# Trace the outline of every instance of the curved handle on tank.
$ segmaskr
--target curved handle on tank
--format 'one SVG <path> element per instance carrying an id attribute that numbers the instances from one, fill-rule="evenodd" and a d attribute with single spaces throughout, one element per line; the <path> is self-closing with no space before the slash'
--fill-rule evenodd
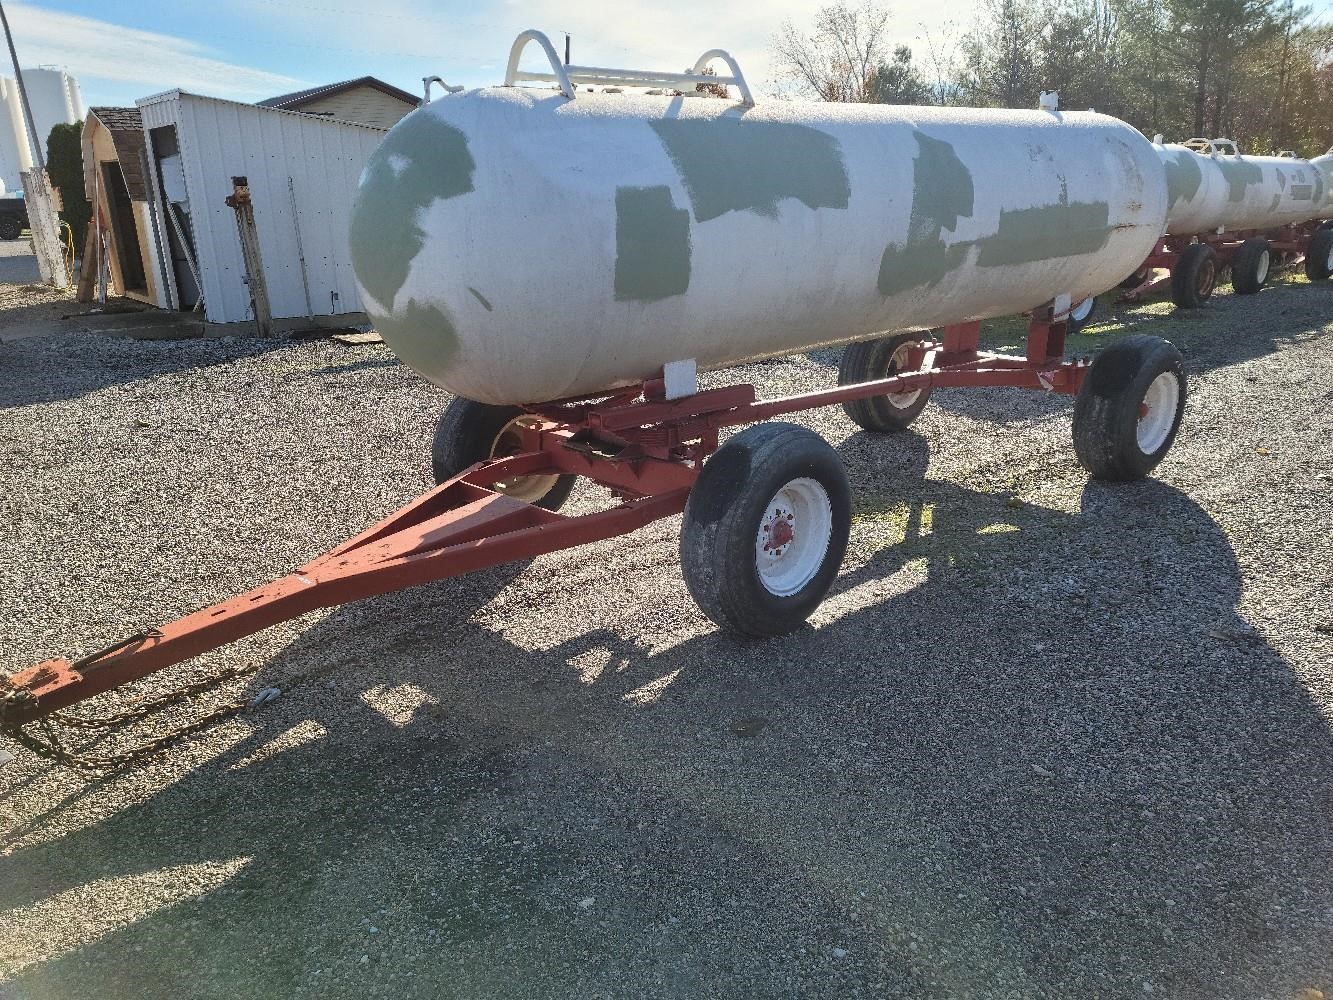
<path id="1" fill-rule="evenodd" d="M 443 90 L 450 94 L 458 93 L 463 91 L 464 87 L 460 85 L 456 86 L 451 86 L 441 77 L 437 75 L 435 76 L 423 77 L 423 83 L 424 95 L 423 104 L 429 104 L 431 100 L 431 92 L 432 84 L 439 83 Z"/>
<path id="2" fill-rule="evenodd" d="M 547 36 L 538 30 L 530 29 L 521 33 L 512 45 L 507 67 L 504 85 L 510 87 L 520 80 L 533 80 L 548 81 L 554 78 L 565 97 L 571 99 L 575 98 L 575 89 L 564 66 Z M 537 42 L 545 52 L 552 67 L 553 74 L 523 72 L 518 69 L 519 59 L 528 42 Z"/>
<path id="3" fill-rule="evenodd" d="M 725 62 L 732 74 L 731 80 L 740 92 L 743 104 L 753 106 L 755 102 L 747 83 L 736 61 L 727 51 L 720 49 L 712 49 L 701 55 L 694 65 L 692 71 L 693 75 L 702 75 L 704 69 L 715 59 L 719 59 Z M 719 79 L 720 84 L 726 82 Z"/>
<path id="4" fill-rule="evenodd" d="M 1211 139 L 1201 138 L 1192 138 L 1181 144 L 1197 153 L 1206 153 L 1214 158 L 1225 154 L 1239 158 L 1240 154 L 1236 142 L 1223 138 Z"/>

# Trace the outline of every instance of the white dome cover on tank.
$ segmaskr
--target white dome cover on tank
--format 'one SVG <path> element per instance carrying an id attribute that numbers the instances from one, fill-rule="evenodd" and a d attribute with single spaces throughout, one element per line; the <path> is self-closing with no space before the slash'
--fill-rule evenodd
<path id="1" fill-rule="evenodd" d="M 395 125 L 365 169 L 352 214 L 351 251 L 361 295 L 378 330 L 406 363 L 444 389 L 486 403 L 524 403 L 598 392 L 656 376 L 667 362 L 694 358 L 703 369 L 881 335 L 1022 312 L 1067 293 L 1075 300 L 1107 290 L 1141 263 L 1162 231 L 1167 199 L 1164 171 L 1151 143 L 1122 121 L 1091 113 L 923 108 L 790 102 L 753 106 L 716 99 L 539 91 L 505 86 L 454 94 L 428 104 Z"/>

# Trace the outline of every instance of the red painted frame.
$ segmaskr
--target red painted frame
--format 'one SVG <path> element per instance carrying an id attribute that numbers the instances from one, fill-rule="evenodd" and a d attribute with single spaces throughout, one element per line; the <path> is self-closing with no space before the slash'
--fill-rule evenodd
<path id="1" fill-rule="evenodd" d="M 1273 270 L 1296 264 L 1304 256 L 1315 233 L 1322 224 L 1321 220 L 1286 226 L 1270 230 L 1247 230 L 1200 234 L 1196 236 L 1163 236 L 1138 270 L 1149 268 L 1148 277 L 1139 285 L 1121 292 L 1120 301 L 1137 302 L 1152 298 L 1170 285 L 1172 271 L 1187 246 L 1197 242 L 1210 244 L 1216 253 L 1218 268 L 1229 267 L 1239 246 L 1248 239 L 1259 236 L 1268 238 L 1271 252 L 1284 255 L 1286 259 L 1274 263 Z M 1162 277 L 1154 277 L 1153 270 L 1166 269 L 1168 273 Z"/>
<path id="2" fill-rule="evenodd" d="M 944 327 L 938 340 L 922 340 L 911 355 L 908 371 L 880 380 L 757 402 L 753 385 L 731 385 L 668 401 L 661 380 L 652 380 L 599 399 L 568 399 L 526 407 L 540 419 L 524 429 L 524 453 L 479 463 L 412 502 L 378 524 L 285 577 L 78 660 L 52 659 L 0 680 L 0 726 L 17 726 L 304 613 L 628 533 L 657 519 L 682 512 L 704 460 L 717 448 L 720 429 L 875 395 L 936 387 L 1008 386 L 1073 394 L 1079 392 L 1089 360 L 1062 360 L 1067 325 L 1047 308 L 1031 315 L 1025 357 L 980 351 L 980 322 Z M 582 476 L 610 489 L 620 502 L 598 513 L 568 516 L 538 508 L 493 489 L 501 480 L 550 471 Z"/>

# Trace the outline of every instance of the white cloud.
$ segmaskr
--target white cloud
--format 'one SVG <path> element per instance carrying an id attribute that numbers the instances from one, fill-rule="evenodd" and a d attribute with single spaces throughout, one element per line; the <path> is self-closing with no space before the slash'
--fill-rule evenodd
<path id="1" fill-rule="evenodd" d="M 521 20 L 534 22 L 525 26 L 569 30 L 574 34 L 574 62 L 659 69 L 682 69 L 703 52 L 716 46 L 732 52 L 755 91 L 768 91 L 775 75 L 771 60 L 771 44 L 783 21 L 790 20 L 799 28 L 809 28 L 821 3 L 814 0 L 750 0 L 746 2 L 718 3 L 714 0 L 681 0 L 668 4 L 639 0 L 626 0 L 610 10 L 604 0 L 505 0 L 501 9 Z M 948 3 L 909 0 L 890 4 L 890 36 L 895 43 L 911 43 L 925 24 L 936 32 L 948 21 L 961 19 L 975 10 L 976 0 Z"/>
<path id="2" fill-rule="evenodd" d="M 79 78 L 89 77 L 142 86 L 144 95 L 176 86 L 214 96 L 241 98 L 265 97 L 297 87 L 301 82 L 288 76 L 226 62 L 211 55 L 207 46 L 176 36 L 123 27 L 92 18 L 39 8 L 26 3 L 11 3 L 7 13 L 23 66 L 48 64 L 66 67 Z"/>
<path id="3" fill-rule="evenodd" d="M 775 74 L 771 62 L 771 42 L 785 19 L 802 27 L 810 25 L 822 0 L 737 0 L 725 4 L 710 0 L 621 0 L 613 4 L 600 0 L 494 0 L 460 10 L 458 4 L 415 0 L 380 0 L 371 9 L 359 10 L 348 0 L 314 0 L 279 4 L 271 0 L 240 0 L 239 7 L 262 15 L 276 33 L 307 39 L 317 37 L 345 63 L 357 51 L 367 60 L 377 56 L 396 56 L 396 67 L 413 85 L 423 75 L 438 73 L 449 82 L 474 86 L 500 83 L 511 42 L 520 31 L 533 27 L 547 32 L 558 49 L 563 47 L 563 31 L 573 34 L 573 62 L 603 66 L 682 70 L 706 50 L 719 46 L 733 53 L 756 93 L 770 92 Z M 936 36 L 950 22 L 963 26 L 976 10 L 978 0 L 906 0 L 889 4 L 891 41 L 912 44 L 919 59 L 926 54 L 919 40 L 924 26 Z M 524 59 L 525 66 L 537 67 L 541 55 L 534 47 Z"/>

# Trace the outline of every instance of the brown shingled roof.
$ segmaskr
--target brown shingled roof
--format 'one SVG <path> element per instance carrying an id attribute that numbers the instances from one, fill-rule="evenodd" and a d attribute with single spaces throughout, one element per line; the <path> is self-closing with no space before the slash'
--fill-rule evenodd
<path id="1" fill-rule="evenodd" d="M 143 174 L 143 156 L 145 145 L 141 113 L 137 107 L 90 107 L 88 112 L 105 126 L 110 133 L 130 198 L 135 201 L 149 201 L 146 179 Z"/>

